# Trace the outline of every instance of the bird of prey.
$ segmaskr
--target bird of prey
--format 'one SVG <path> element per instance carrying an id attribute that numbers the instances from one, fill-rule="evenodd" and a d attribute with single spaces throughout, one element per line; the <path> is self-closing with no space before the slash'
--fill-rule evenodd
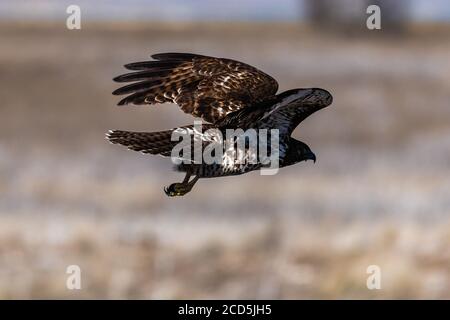
<path id="1" fill-rule="evenodd" d="M 113 91 L 113 95 L 126 95 L 117 105 L 148 105 L 160 103 L 175 103 L 185 112 L 201 119 L 206 122 L 202 124 L 202 132 L 197 132 L 192 125 L 181 127 L 187 134 L 199 136 L 203 148 L 214 141 L 204 131 L 212 128 L 224 133 L 228 129 L 278 129 L 279 137 L 279 168 L 308 160 L 316 160 L 316 156 L 306 144 L 291 137 L 293 130 L 308 116 L 332 103 L 332 96 L 328 91 L 318 88 L 294 89 L 277 94 L 278 84 L 275 79 L 252 66 L 234 60 L 187 53 L 161 53 L 152 55 L 153 60 L 126 64 L 125 68 L 133 71 L 114 78 L 116 82 L 132 82 Z M 163 189 L 168 196 L 181 196 L 191 191 L 198 179 L 242 174 L 263 168 L 267 165 L 259 160 L 253 163 L 228 161 L 225 154 L 220 162 L 211 163 L 183 162 L 175 166 L 177 171 L 185 172 L 185 179 L 180 183 L 174 183 Z M 156 154 L 169 157 L 177 141 L 172 141 L 172 133 L 181 128 L 176 128 L 158 132 L 134 132 L 118 130 L 110 130 L 106 137 L 111 143 L 124 145 L 132 150 L 148 154 Z"/>

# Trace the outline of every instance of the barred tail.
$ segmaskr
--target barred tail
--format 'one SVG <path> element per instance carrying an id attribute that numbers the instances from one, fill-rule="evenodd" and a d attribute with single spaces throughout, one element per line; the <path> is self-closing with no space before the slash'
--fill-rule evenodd
<path id="1" fill-rule="evenodd" d="M 111 130 L 106 134 L 106 138 L 113 144 L 120 144 L 126 146 L 128 149 L 148 154 L 158 154 L 164 156 L 170 156 L 172 148 L 179 142 L 175 141 L 171 141 L 172 132 L 177 129 L 172 129 L 170 130 L 155 132 L 135 132 L 116 130 Z"/>

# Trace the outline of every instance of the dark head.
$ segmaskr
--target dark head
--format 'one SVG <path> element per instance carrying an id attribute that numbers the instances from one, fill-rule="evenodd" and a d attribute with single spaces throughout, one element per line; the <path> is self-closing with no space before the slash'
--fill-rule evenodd
<path id="1" fill-rule="evenodd" d="M 292 138 L 290 140 L 288 147 L 287 153 L 285 157 L 283 162 L 283 166 L 287 166 L 303 161 L 311 160 L 315 162 L 317 158 L 308 145 L 302 142 Z"/>

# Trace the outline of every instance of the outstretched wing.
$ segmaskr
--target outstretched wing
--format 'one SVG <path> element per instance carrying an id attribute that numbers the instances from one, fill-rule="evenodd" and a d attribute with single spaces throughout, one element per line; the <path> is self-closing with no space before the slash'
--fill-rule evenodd
<path id="1" fill-rule="evenodd" d="M 293 131 L 302 121 L 315 112 L 332 104 L 332 96 L 327 90 L 316 88 L 308 89 L 295 89 L 284 92 L 276 96 L 276 99 L 271 103 L 267 103 L 255 108 L 244 109 L 231 114 L 218 125 L 221 127 L 227 127 L 242 128 L 246 129 L 250 127 L 254 127 L 272 129 L 279 129 L 279 134 L 285 136 L 290 136 Z"/>
<path id="2" fill-rule="evenodd" d="M 294 130 L 301 122 L 314 113 L 330 105 L 333 100 L 332 95 L 326 90 L 318 88 L 313 88 L 309 89 L 300 89 L 288 91 L 278 97 L 282 100 L 275 105 L 264 115 L 260 121 L 267 121 L 270 127 L 277 128 L 280 130 L 280 135 L 287 134 L 285 135 L 290 136 Z"/>
<path id="3" fill-rule="evenodd" d="M 200 117 L 209 122 L 214 123 L 224 118 L 227 114 L 259 103 L 275 95 L 279 85 L 272 77 L 249 65 L 234 60 L 183 53 L 163 53 L 152 55 L 153 61 L 138 62 L 125 65 L 127 69 L 135 71 L 116 77 L 113 81 L 120 82 L 134 82 L 114 91 L 114 95 L 128 95 L 117 104 L 121 105 L 132 104 L 138 105 L 171 102 L 178 104 L 184 112 Z"/>

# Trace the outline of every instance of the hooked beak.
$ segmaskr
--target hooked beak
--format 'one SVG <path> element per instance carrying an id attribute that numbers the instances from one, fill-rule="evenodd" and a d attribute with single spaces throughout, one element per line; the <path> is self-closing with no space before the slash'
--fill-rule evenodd
<path id="1" fill-rule="evenodd" d="M 308 152 L 310 153 L 305 154 L 305 161 L 309 160 L 313 160 L 315 164 L 316 160 L 316 157 L 314 153 L 312 152 Z"/>

